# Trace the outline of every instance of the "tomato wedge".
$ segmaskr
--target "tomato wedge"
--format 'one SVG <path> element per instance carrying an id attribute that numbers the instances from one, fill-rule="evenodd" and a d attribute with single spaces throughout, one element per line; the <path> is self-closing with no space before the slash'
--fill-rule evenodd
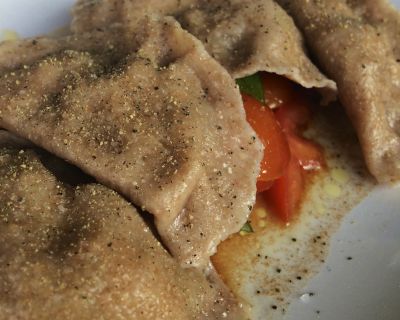
<path id="1" fill-rule="evenodd" d="M 265 147 L 263 159 L 261 163 L 261 171 L 258 180 L 259 191 L 265 190 L 269 187 L 269 183 L 283 175 L 290 160 L 290 155 L 288 143 L 286 137 L 277 121 L 273 112 L 270 108 L 264 106 L 257 100 L 245 94 L 242 94 L 247 121 L 248 121 L 255 131 Z"/>
<path id="2" fill-rule="evenodd" d="M 316 144 L 302 137 L 302 133 L 309 123 L 311 119 L 311 115 L 309 107 L 309 103 L 306 98 L 297 96 L 294 100 L 281 106 L 276 110 L 275 115 L 283 130 L 287 139 L 291 155 L 290 161 L 287 170 L 283 176 L 275 181 L 273 185 L 269 190 L 265 191 L 264 196 L 272 212 L 285 223 L 289 223 L 295 212 L 299 209 L 304 191 L 305 185 L 305 171 L 310 170 L 317 170 L 324 166 L 324 158 L 321 148 Z"/>
<path id="3" fill-rule="evenodd" d="M 274 181 L 275 180 L 267 181 L 262 181 L 258 180 L 256 185 L 257 187 L 257 193 L 260 193 L 265 191 L 269 189 L 273 185 Z"/>
<path id="4" fill-rule="evenodd" d="M 301 97 L 288 104 L 282 106 L 276 110 L 275 115 L 278 122 L 279 122 L 285 133 L 288 141 L 291 153 L 299 160 L 300 164 L 304 170 L 318 170 L 325 166 L 325 164 L 322 149 L 319 145 L 301 136 L 305 128 L 306 129 L 311 119 L 311 115 L 309 106 L 310 102 L 305 97 Z"/>
<path id="5" fill-rule="evenodd" d="M 303 170 L 309 171 L 318 170 L 325 166 L 325 162 L 322 150 L 320 146 L 314 143 L 309 140 L 294 134 L 290 133 L 287 136 L 288 141 L 291 152 L 298 160 Z"/>
<path id="6" fill-rule="evenodd" d="M 275 110 L 275 115 L 277 120 L 280 124 L 286 134 L 287 133 L 301 134 L 303 130 L 307 128 L 308 125 L 311 120 L 311 113 L 309 107 L 310 103 L 305 97 L 301 97 L 298 93 L 295 98 L 291 102 L 281 106 Z"/>
<path id="7" fill-rule="evenodd" d="M 272 212 L 275 215 L 286 224 L 289 223 L 293 215 L 298 209 L 300 205 L 305 185 L 305 180 L 304 173 L 301 167 L 298 159 L 294 156 L 292 156 L 286 171 L 283 176 L 275 181 L 271 188 L 263 193 L 264 197 L 267 202 L 269 208 Z"/>
<path id="8" fill-rule="evenodd" d="M 303 137 L 303 133 L 311 119 L 310 102 L 305 94 L 301 91 L 296 90 L 294 86 L 289 80 L 277 75 L 262 73 L 261 78 L 264 89 L 265 106 L 256 99 L 246 94 L 242 94 L 247 120 L 255 131 L 265 147 L 264 155 L 261 165 L 261 172 L 257 181 L 257 191 L 262 195 L 271 211 L 284 223 L 289 223 L 295 212 L 299 209 L 305 188 L 306 171 L 317 170 L 325 166 L 322 150 L 318 145 Z"/>

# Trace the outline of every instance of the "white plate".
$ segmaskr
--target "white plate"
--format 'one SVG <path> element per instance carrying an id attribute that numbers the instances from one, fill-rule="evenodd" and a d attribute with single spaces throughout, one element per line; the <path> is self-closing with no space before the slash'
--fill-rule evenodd
<path id="1" fill-rule="evenodd" d="M 400 320 L 400 187 L 395 188 L 379 187 L 375 191 L 347 216 L 338 232 L 334 237 L 329 257 L 322 271 L 308 285 L 303 291 L 317 293 L 310 298 L 294 301 L 290 308 L 287 320 L 310 320 L 314 319 L 333 320 Z M 67 24 L 69 20 L 69 9 L 75 0 L 0 0 L 0 30 L 13 30 L 22 36 L 30 36 L 45 33 Z M 400 9 L 400 0 L 393 1 Z M 346 258 L 353 257 L 352 261 Z"/>

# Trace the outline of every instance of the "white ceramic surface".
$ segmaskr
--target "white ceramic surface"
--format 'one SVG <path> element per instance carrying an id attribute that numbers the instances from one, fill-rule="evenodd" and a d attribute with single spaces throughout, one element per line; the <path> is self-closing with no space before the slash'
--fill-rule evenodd
<path id="1" fill-rule="evenodd" d="M 287 320 L 311 320 L 315 319 L 334 320 L 400 320 L 400 187 L 394 188 L 382 187 L 377 189 L 348 215 L 332 242 L 331 252 L 323 269 L 312 281 L 290 308 Z M 21 36 L 30 36 L 48 32 L 67 24 L 70 18 L 68 12 L 75 0 L 0 0 L 0 30 L 8 29 L 17 31 Z M 400 0 L 396 0 L 396 4 L 400 9 Z"/>

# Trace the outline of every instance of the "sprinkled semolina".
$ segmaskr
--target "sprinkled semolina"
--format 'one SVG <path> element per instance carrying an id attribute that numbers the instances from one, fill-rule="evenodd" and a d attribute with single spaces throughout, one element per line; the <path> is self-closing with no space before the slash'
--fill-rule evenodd
<path id="1" fill-rule="evenodd" d="M 222 67 L 208 55 L 201 43 L 181 28 L 173 18 L 148 17 L 134 30 L 115 25 L 88 33 L 60 38 L 37 38 L 4 43 L 0 45 L 0 126 L 71 162 L 107 186 L 121 193 L 139 207 L 154 215 L 157 229 L 170 252 L 184 265 L 206 267 L 218 244 L 243 226 L 255 201 L 256 184 L 263 147 L 246 120 L 239 91 L 234 81 Z"/>
<path id="2" fill-rule="evenodd" d="M 222 64 L 235 79 L 241 78 L 262 71 L 279 74 L 291 79 L 307 88 L 316 88 L 323 96 L 325 101 L 331 101 L 336 95 L 336 84 L 325 77 L 311 61 L 304 48 L 303 38 L 289 15 L 273 0 L 215 0 L 211 1 L 197 0 L 123 0 L 115 1 L 101 0 L 95 1 L 79 0 L 74 8 L 71 29 L 78 34 L 104 27 L 116 22 L 127 25 L 138 24 L 144 15 L 153 13 L 174 16 L 180 23 L 184 29 L 188 31 L 201 41 L 212 57 Z"/>
<path id="3" fill-rule="evenodd" d="M 219 283 L 208 281 L 202 271 L 181 268 L 156 239 L 132 205 L 112 190 L 98 184 L 89 184 L 73 187 L 60 181 L 43 166 L 38 156 L 33 151 L 0 147 L 0 315 L 0 319 L 29 319 L 33 320 L 60 319 L 138 319 L 145 320 L 194 319 L 238 319 L 240 312 L 231 297 Z"/>

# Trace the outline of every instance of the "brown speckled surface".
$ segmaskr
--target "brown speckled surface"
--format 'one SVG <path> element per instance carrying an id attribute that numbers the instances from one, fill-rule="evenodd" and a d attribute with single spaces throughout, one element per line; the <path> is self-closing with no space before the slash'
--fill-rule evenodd
<path id="1" fill-rule="evenodd" d="M 209 283 L 200 271 L 180 268 L 155 238 L 132 206 L 113 191 L 97 184 L 92 184 L 72 187 L 59 181 L 45 169 L 34 152 L 28 150 L 0 148 L 0 319 L 183 319 L 236 319 L 236 306 L 218 285 Z"/>
<path id="2" fill-rule="evenodd" d="M 0 49 L 0 125 L 71 162 L 104 184 L 122 193 L 138 206 L 154 215 L 159 233 L 174 256 L 186 265 L 207 266 L 209 256 L 215 252 L 218 243 L 241 228 L 245 222 L 255 199 L 255 184 L 263 148 L 246 120 L 239 91 L 228 73 L 208 55 L 201 43 L 186 32 L 171 18 L 148 18 L 137 30 L 122 30 L 117 26 L 87 34 L 58 39 L 42 38 L 2 43 Z"/>

